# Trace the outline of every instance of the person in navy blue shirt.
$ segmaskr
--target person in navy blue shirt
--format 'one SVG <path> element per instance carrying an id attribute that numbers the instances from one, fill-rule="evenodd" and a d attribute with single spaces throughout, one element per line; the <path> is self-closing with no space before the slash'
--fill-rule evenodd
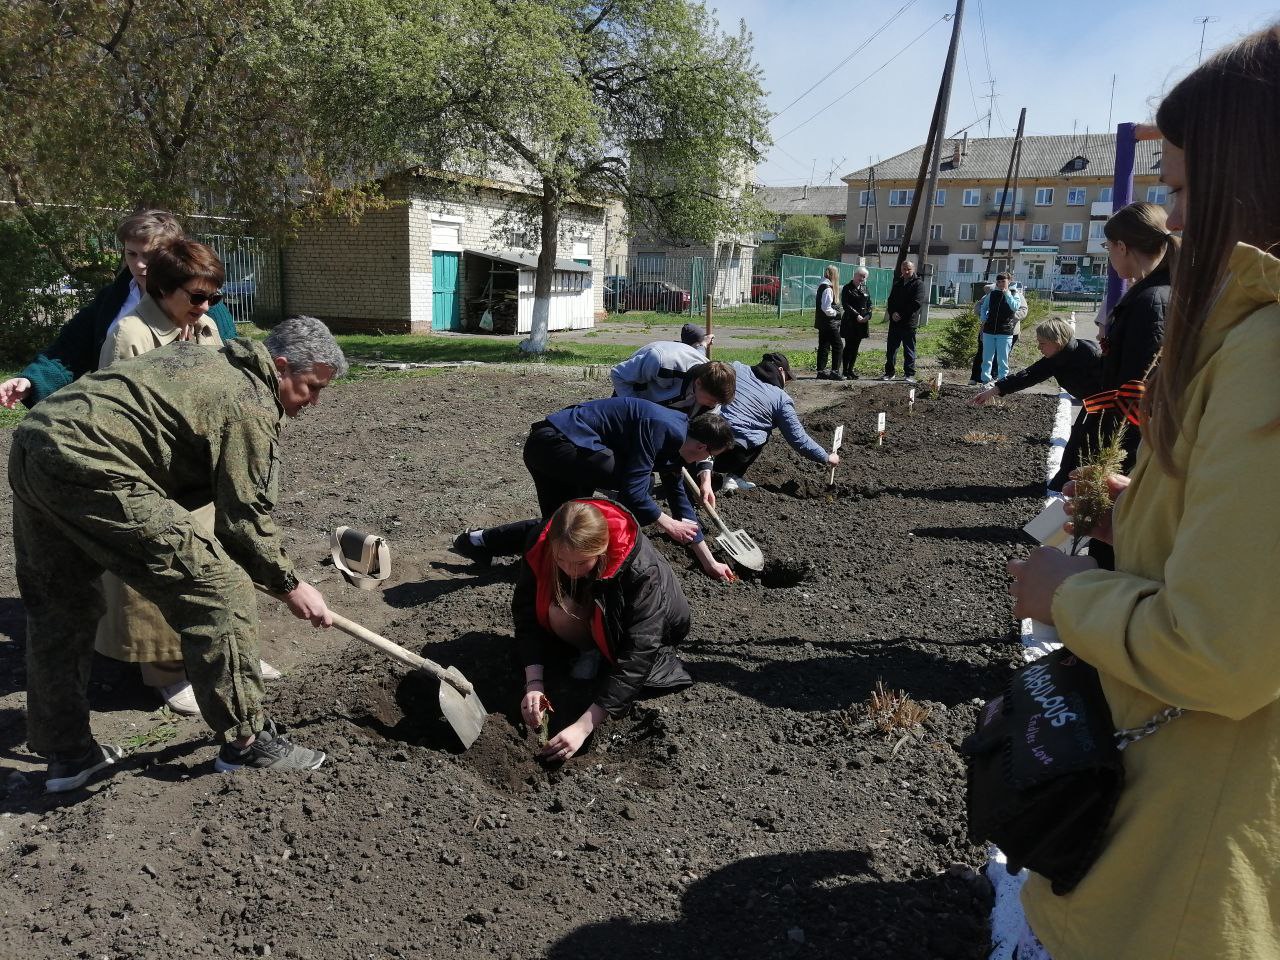
<path id="1" fill-rule="evenodd" d="M 592 497 L 598 489 L 616 491 L 617 498 L 644 526 L 655 525 L 677 543 L 689 545 L 705 572 L 716 579 L 728 579 L 731 568 L 712 557 L 679 474 L 680 467 L 700 463 L 728 449 L 734 441 L 728 423 L 719 414 L 705 413 L 690 420 L 684 414 L 636 397 L 613 397 L 570 406 L 533 425 L 524 448 L 524 461 L 535 483 L 541 517 L 460 533 L 453 542 L 453 550 L 477 562 L 486 563 L 494 556 L 522 554 L 530 538 L 561 505 L 571 500 Z M 651 479 L 654 471 L 660 473 L 671 513 L 664 512 L 651 494 Z"/>

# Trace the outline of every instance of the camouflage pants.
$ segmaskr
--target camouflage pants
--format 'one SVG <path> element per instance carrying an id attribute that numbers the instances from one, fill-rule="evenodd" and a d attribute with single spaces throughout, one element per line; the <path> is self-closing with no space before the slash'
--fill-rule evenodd
<path id="1" fill-rule="evenodd" d="M 42 756 L 82 753 L 92 741 L 87 693 L 97 621 L 105 608 L 97 578 L 104 569 L 112 572 L 154 604 L 180 636 L 184 664 L 205 721 L 223 742 L 253 734 L 263 727 L 255 597 L 251 581 L 214 538 L 193 522 L 188 511 L 145 486 L 101 490 L 68 473 L 55 450 L 18 434 L 9 459 L 9 479 L 12 490 L 17 582 L 27 615 L 28 745 Z"/>

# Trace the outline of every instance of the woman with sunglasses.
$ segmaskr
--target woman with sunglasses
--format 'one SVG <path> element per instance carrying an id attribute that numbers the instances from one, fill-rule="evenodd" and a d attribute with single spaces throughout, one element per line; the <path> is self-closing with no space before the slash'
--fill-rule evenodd
<path id="1" fill-rule="evenodd" d="M 221 302 L 222 295 L 218 292 L 225 278 L 223 265 L 211 247 L 184 237 L 152 252 L 146 275 L 146 294 L 131 314 L 119 318 L 109 331 L 103 344 L 99 360 L 99 369 L 106 368 L 114 362 L 143 354 L 177 340 L 188 340 L 219 349 L 223 343 L 216 324 L 205 315 L 211 308 Z"/>
<path id="2" fill-rule="evenodd" d="M 116 321 L 132 314 L 146 291 L 147 266 L 154 251 L 183 237 L 182 225 L 167 211 L 152 209 L 132 214 L 121 223 L 116 234 L 123 253 L 123 265 L 113 282 L 103 288 L 59 330 L 52 343 L 45 347 L 19 375 L 0 383 L 0 407 L 14 408 L 20 402 L 29 408 L 86 373 L 97 369 L 104 339 Z M 236 336 L 235 321 L 225 305 L 219 305 L 207 314 L 217 325 L 223 340 Z"/>
<path id="3" fill-rule="evenodd" d="M 179 340 L 192 341 L 216 350 L 223 346 L 223 338 L 208 311 L 222 300 L 219 289 L 224 279 L 224 267 L 210 246 L 188 239 L 179 239 L 152 251 L 145 277 L 147 291 L 132 312 L 118 319 L 109 329 L 100 354 L 99 370 Z M 200 712 L 183 665 L 180 638 L 164 619 L 159 609 L 109 573 L 103 575 L 103 589 L 107 610 L 99 622 L 95 648 L 99 653 L 117 660 L 140 663 L 144 684 L 156 688 L 167 706 L 178 714 L 198 716 Z M 213 504 L 194 506 L 192 517 L 211 533 L 214 521 Z M 264 679 L 279 678 L 279 671 L 264 661 L 261 666 Z"/>

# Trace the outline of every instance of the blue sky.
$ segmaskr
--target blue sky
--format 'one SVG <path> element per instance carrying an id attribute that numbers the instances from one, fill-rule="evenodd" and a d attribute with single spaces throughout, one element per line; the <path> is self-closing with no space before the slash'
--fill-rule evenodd
<path id="1" fill-rule="evenodd" d="M 763 71 L 775 145 L 757 169 L 757 181 L 771 185 L 838 184 L 841 175 L 919 144 L 925 138 L 950 35 L 950 24 L 940 18 L 954 10 L 954 0 L 706 0 L 727 32 L 735 32 L 741 18 L 754 36 L 756 59 Z M 1280 17 L 1275 0 L 1237 0 L 1229 5 L 1201 0 L 1076 0 L 1072 3 L 1017 0 L 967 0 L 947 129 L 948 135 L 986 115 L 991 78 L 997 95 L 991 136 L 1012 136 L 1020 108 L 1027 107 L 1027 130 L 1036 135 L 1111 130 L 1117 122 L 1149 120 L 1160 94 L 1196 65 L 1202 30 L 1197 17 L 1217 17 L 1205 27 L 1205 54 Z M 910 1 L 910 6 L 848 63 L 807 93 L 810 87 L 893 18 Z M 987 136 L 984 120 L 970 127 L 970 136 Z M 1115 91 L 1110 128 L 1107 122 L 1115 74 Z"/>

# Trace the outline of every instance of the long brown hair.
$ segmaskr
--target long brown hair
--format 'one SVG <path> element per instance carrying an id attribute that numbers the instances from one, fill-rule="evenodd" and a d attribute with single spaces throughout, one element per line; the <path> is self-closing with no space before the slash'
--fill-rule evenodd
<path id="1" fill-rule="evenodd" d="M 1276 118 L 1276 106 L 1280 101 L 1280 24 L 1255 33 L 1222 50 L 1178 83 L 1160 104 L 1155 121 L 1165 140 L 1184 151 L 1186 174 L 1183 235 L 1179 268 L 1173 279 L 1161 362 L 1144 396 L 1144 438 L 1167 473 L 1177 473 L 1171 454 L 1181 426 L 1181 400 L 1192 378 L 1202 329 L 1236 243 L 1242 242 L 1267 250 L 1280 242 L 1280 187 L 1272 162 L 1280 153 L 1280 122 Z"/>
<path id="2" fill-rule="evenodd" d="M 557 604 L 564 606 L 565 594 L 564 578 L 556 562 L 557 552 L 565 549 L 590 556 L 599 556 L 594 573 L 598 573 L 605 561 L 610 540 L 608 524 L 604 514 L 592 504 L 580 501 L 569 501 L 556 510 L 550 521 L 547 537 L 548 548 L 545 556 L 546 574 L 552 577 L 554 598 Z"/>
<path id="3" fill-rule="evenodd" d="M 1137 202 L 1130 204 L 1113 214 L 1104 227 L 1105 238 L 1111 242 L 1121 242 L 1147 256 L 1154 258 L 1172 274 L 1176 271 L 1181 241 L 1167 227 L 1167 213 L 1163 207 L 1152 203 Z"/>

